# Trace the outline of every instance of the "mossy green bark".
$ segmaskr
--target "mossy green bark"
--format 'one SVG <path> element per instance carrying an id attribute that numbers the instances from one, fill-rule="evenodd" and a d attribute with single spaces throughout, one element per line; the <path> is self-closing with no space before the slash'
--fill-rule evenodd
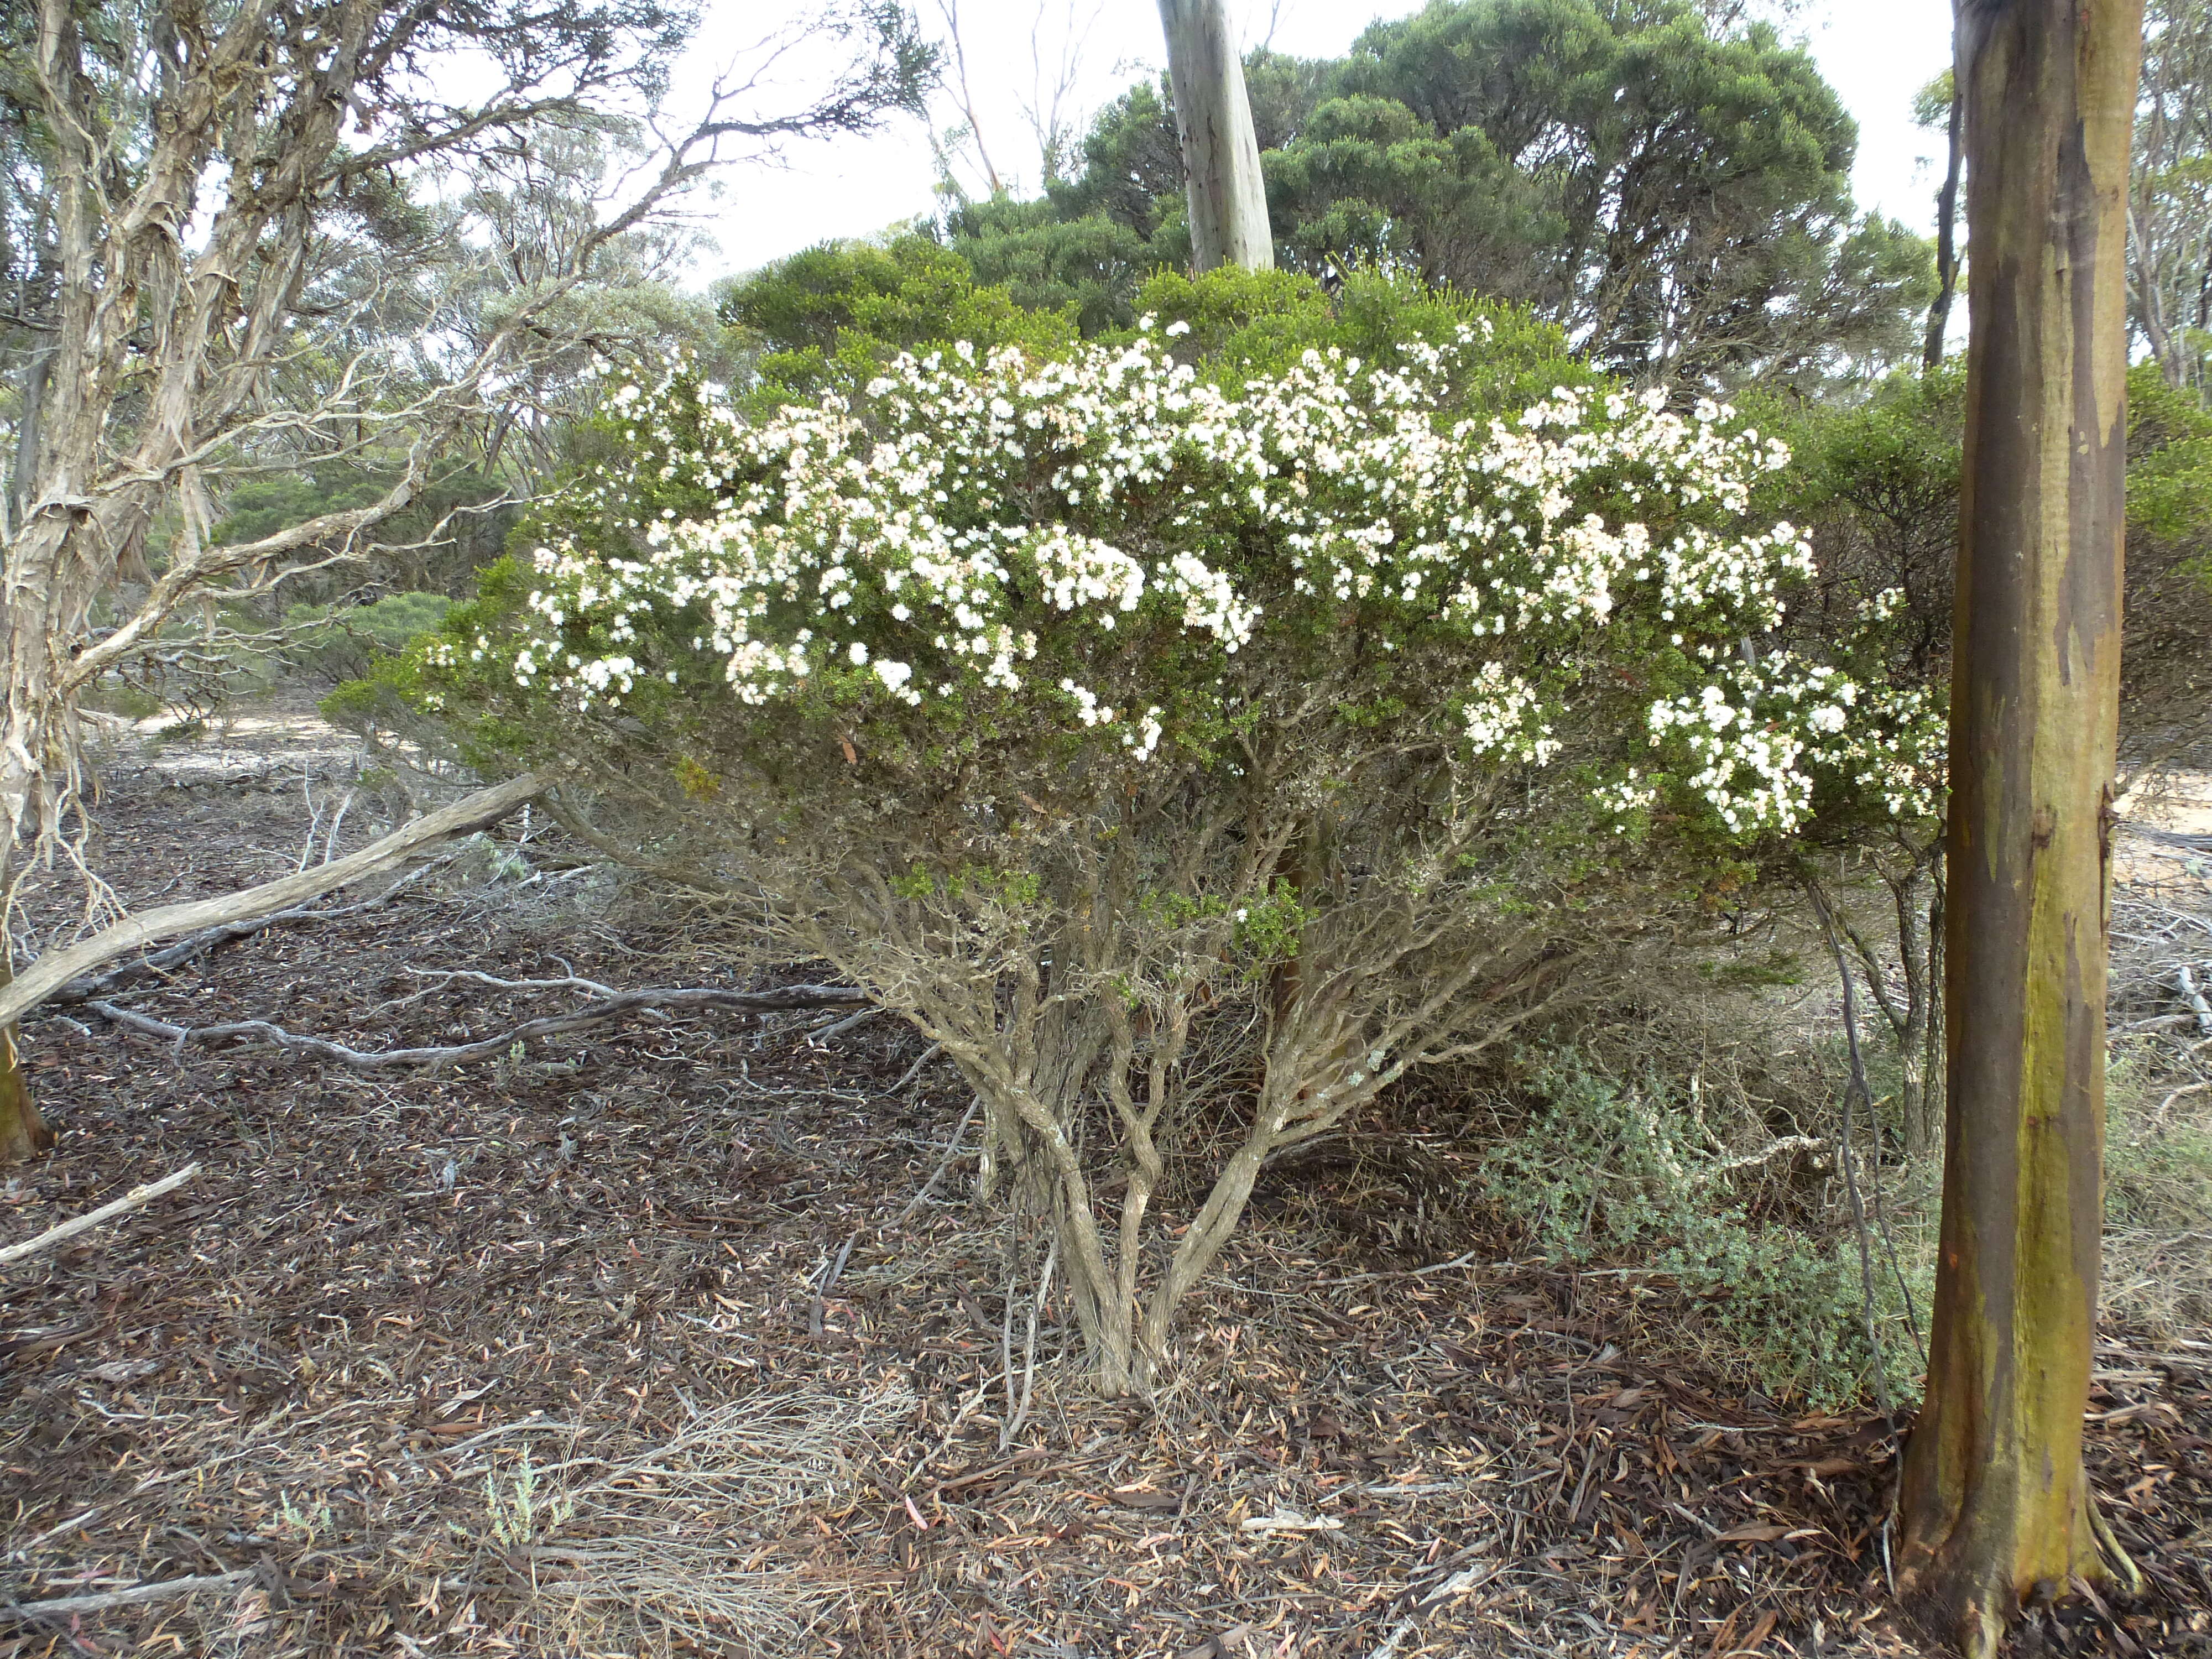
<path id="1" fill-rule="evenodd" d="M 1948 1097 L 1942 1225 L 1927 1394 L 1902 1479 L 1900 1581 L 1941 1632 L 1971 1654 L 1990 1653 L 2022 1605 L 2108 1573 L 2081 1456 L 2100 1248 L 2107 896 L 2118 700 L 2125 427 L 2124 196 L 2141 37 L 2141 0 L 1961 0 L 1957 61 L 1966 101 L 1972 328 L 1954 674 L 1946 955 Z"/>

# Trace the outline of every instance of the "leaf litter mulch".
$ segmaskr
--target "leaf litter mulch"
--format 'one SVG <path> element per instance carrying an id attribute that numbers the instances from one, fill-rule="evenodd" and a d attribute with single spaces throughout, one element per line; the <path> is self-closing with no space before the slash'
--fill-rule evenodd
<path id="1" fill-rule="evenodd" d="M 258 1047 L 176 1048 L 61 1010 L 33 1022 L 26 1052 L 63 1144 L 0 1188 L 0 1241 L 21 1238 L 188 1162 L 204 1166 L 184 1189 L 0 1277 L 0 1655 L 817 1654 L 1411 1659 L 1422 1655 L 1738 1656 L 1905 1653 L 1884 1588 L 1896 1436 L 1881 1418 L 1808 1414 L 1747 1393 L 1668 1334 L 1682 1310 L 1623 1280 L 1510 1261 L 1446 1200 L 1467 1151 L 1438 1107 L 1413 1107 L 1386 1156 L 1322 1150 L 1267 1174 L 1247 1232 L 1186 1310 L 1184 1346 L 1155 1401 L 1102 1401 L 1077 1380 L 1060 1300 L 1036 1306 L 1039 1241 L 968 1202 L 969 1162 L 944 1157 L 969 1098 L 893 1019 L 833 1013 L 641 1018 L 458 1071 L 362 1073 Z M 425 969 L 640 984 L 713 978 L 678 923 L 616 922 L 597 878 L 522 850 L 453 868 L 345 921 L 270 930 L 129 994 L 132 1007 L 182 1025 L 254 1017 L 368 1048 L 478 1038 L 545 1011 L 547 999 L 423 976 Z M 2212 1346 L 2110 1334 L 2100 1350 L 2091 1457 L 2117 1529 L 2152 1581 L 2141 1603 L 2050 1620 L 2027 1642 L 2050 1650 L 2212 1655 Z M 166 791 L 151 769 L 117 780 L 106 876 L 135 902 L 238 884 L 292 867 L 316 784 L 313 766 Z"/>

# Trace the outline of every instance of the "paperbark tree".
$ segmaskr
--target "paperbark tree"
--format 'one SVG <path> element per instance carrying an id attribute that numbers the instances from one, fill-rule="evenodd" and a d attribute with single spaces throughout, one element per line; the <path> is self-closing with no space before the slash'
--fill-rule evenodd
<path id="1" fill-rule="evenodd" d="M 464 434 L 496 427 L 502 402 L 526 392 L 538 366 L 577 351 L 562 301 L 601 274 L 608 255 L 719 162 L 810 133 L 862 131 L 918 99 L 933 61 L 897 0 L 854 0 L 811 26 L 848 40 L 848 64 L 797 108 L 761 109 L 763 93 L 736 74 L 718 83 L 698 120 L 675 128 L 620 195 L 587 206 L 532 269 L 518 267 L 495 311 L 455 303 L 435 277 L 438 261 L 472 246 L 465 230 L 429 247 L 415 198 L 493 156 L 523 152 L 550 129 L 618 125 L 651 134 L 668 62 L 691 26 L 689 9 L 662 0 L 501 0 L 454 9 L 393 0 L 250 0 L 215 9 L 179 0 L 37 0 L 0 16 L 0 220 L 15 295 L 36 303 L 6 318 L 23 361 L 0 577 L 0 869 L 21 876 L 73 842 L 63 831 L 81 812 L 76 709 L 88 687 L 143 658 L 181 609 L 262 593 L 303 571 L 375 554 L 379 527 L 410 508 Z M 368 460 L 388 483 L 378 498 L 241 540 L 220 533 L 229 483 L 315 461 Z M 12 1067 L 0 1065 L 0 1151 L 32 1143 L 36 1117 Z M 395 328 L 392 311 L 412 278 L 423 297 Z"/>
<path id="2" fill-rule="evenodd" d="M 2127 1567 L 2096 1519 L 2081 1455 L 2100 1249 L 2108 866 L 2118 693 L 2126 379 L 2125 212 L 2142 0 L 1961 0 L 1957 15 L 1957 74 L 1966 107 L 1971 321 L 1953 684 L 1947 984 L 1948 1107 L 1941 1243 L 1927 1395 L 1903 1470 L 1901 1583 L 1943 1634 L 1972 1656 L 1991 1654 L 2020 1608 Z"/>
<path id="3" fill-rule="evenodd" d="M 1184 167 L 1194 270 L 1202 272 L 1229 264 L 1252 270 L 1272 269 L 1274 259 L 1259 149 L 1240 61 L 1223 0 L 1160 0 L 1178 136 Z"/>

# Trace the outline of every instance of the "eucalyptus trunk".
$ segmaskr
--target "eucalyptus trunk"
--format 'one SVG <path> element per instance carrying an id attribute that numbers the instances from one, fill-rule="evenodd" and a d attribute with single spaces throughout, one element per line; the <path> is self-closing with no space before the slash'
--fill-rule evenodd
<path id="1" fill-rule="evenodd" d="M 1948 1097 L 1941 1246 L 1926 1398 L 1903 1470 L 1901 1583 L 1944 1636 L 1972 1656 L 1993 1653 L 2015 1613 L 2124 1563 L 2101 1543 L 2081 1457 L 2100 1245 L 2108 872 L 2118 702 L 2125 424 L 2125 205 L 2142 0 L 1962 0 L 1957 14 L 1958 80 L 1966 106 L 1971 326 L 1954 672 L 1946 926 Z"/>
<path id="2" fill-rule="evenodd" d="M 28 1159 L 51 1149 L 56 1139 L 40 1111 L 21 1067 L 15 1023 L 0 1024 L 0 1169 Z M 13 984 L 13 976 L 3 941 L 0 941 L 0 990 Z M 7 860 L 0 855 L 0 891 L 6 888 Z"/>
<path id="3" fill-rule="evenodd" d="M 1260 156 L 1240 61 L 1222 0 L 1159 0 L 1180 146 L 1184 165 L 1194 270 L 1202 272 L 1226 264 L 1253 270 L 1273 269 L 1274 260 Z"/>
<path id="4" fill-rule="evenodd" d="M 31 1093 L 20 1061 L 14 1027 L 0 1028 L 0 1169 L 35 1156 L 51 1148 L 56 1139 L 40 1113 Z M 5 964 L 0 964 L 0 983 L 6 980 Z"/>

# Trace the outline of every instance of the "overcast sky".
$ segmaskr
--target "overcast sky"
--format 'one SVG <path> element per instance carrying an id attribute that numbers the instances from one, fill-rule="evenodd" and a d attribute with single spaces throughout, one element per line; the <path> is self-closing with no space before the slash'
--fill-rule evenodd
<path id="1" fill-rule="evenodd" d="M 1034 193 L 1038 151 L 1028 112 L 1048 104 L 1064 61 L 1075 70 L 1060 106 L 1079 133 L 1098 106 L 1164 59 L 1158 10 L 1152 0 L 956 0 L 977 122 L 995 167 L 1022 194 Z M 867 235 L 931 209 L 936 167 L 921 124 L 902 118 L 874 136 L 793 148 L 778 167 L 747 167 L 729 174 L 706 225 L 720 250 L 699 261 L 700 279 L 750 269 L 830 237 Z M 1914 93 L 1950 63 L 1950 7 L 1930 0 L 1810 0 L 1797 25 L 1860 128 L 1854 186 L 1858 201 L 1924 231 L 1933 223 L 1933 138 L 1911 122 Z M 1417 9 L 1408 0 L 1229 0 L 1248 42 L 1305 57 L 1340 56 L 1368 21 Z M 678 94 L 696 93 L 708 78 L 774 29 L 814 9 L 804 0 L 709 0 L 702 36 L 677 76 Z M 941 0 L 915 0 L 933 33 L 943 33 Z M 949 99 L 940 95 L 936 113 L 940 128 L 958 120 Z M 806 64 L 787 61 L 788 85 L 802 84 Z"/>

